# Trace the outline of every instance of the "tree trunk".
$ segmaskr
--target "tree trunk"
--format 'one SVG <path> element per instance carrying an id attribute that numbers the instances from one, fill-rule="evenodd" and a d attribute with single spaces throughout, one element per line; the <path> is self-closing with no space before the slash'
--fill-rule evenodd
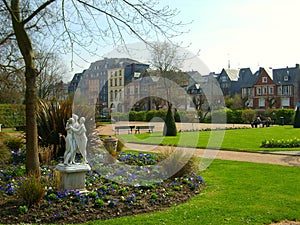
<path id="1" fill-rule="evenodd" d="M 25 94 L 26 108 L 26 173 L 29 174 L 33 173 L 39 175 L 40 175 L 40 171 L 38 153 L 38 139 L 37 130 L 36 107 L 37 102 L 36 99 L 36 89 L 35 85 L 37 73 L 34 68 L 26 68 L 25 74 L 26 78 L 26 90 Z"/>
<path id="2" fill-rule="evenodd" d="M 36 69 L 34 58 L 34 52 L 32 44 L 29 36 L 25 28 L 25 24 L 22 22 L 21 18 L 19 0 L 11 0 L 12 17 L 12 21 L 13 27 L 19 48 L 23 57 L 25 64 L 26 92 L 25 90 L 26 113 L 26 174 L 34 174 L 40 177 L 40 171 L 38 153 L 38 136 L 37 131 L 36 108 L 37 101 L 36 92 L 36 80 L 38 73 Z"/>

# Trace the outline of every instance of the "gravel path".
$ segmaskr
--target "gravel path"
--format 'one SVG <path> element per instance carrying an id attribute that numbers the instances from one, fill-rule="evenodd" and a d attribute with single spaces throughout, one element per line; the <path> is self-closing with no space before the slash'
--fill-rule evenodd
<path id="1" fill-rule="evenodd" d="M 203 158 L 214 159 L 214 158 L 218 159 L 227 160 L 242 161 L 260 163 L 269 164 L 273 164 L 287 166 L 300 166 L 300 152 L 281 152 L 259 153 L 255 153 L 235 151 L 214 150 L 204 149 L 196 149 L 194 154 Z M 250 127 L 250 125 L 240 124 L 213 124 L 215 125 L 209 124 L 196 123 L 194 124 L 177 124 L 177 128 L 184 130 L 212 128 L 227 128 Z M 157 152 L 161 151 L 165 147 L 160 146 L 130 143 L 126 143 L 124 148 L 152 152 Z M 111 124 L 103 126 L 97 128 L 100 134 L 114 135 L 114 127 L 122 125 L 129 125 L 129 124 L 124 122 L 120 122 L 116 124 Z M 155 126 L 154 132 L 162 129 L 163 123 L 150 123 Z M 147 123 L 138 122 L 130 123 L 132 125 L 142 125 Z M 126 130 L 121 132 L 127 133 Z"/>

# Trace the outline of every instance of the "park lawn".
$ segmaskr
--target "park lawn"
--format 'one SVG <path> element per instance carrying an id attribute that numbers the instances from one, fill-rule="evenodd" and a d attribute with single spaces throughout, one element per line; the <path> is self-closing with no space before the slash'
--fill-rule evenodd
<path id="1" fill-rule="evenodd" d="M 168 209 L 163 211 L 125 217 L 104 221 L 93 221 L 86 224 L 107 224 L 111 225 L 116 224 L 214 224 L 268 224 L 286 219 L 289 220 L 300 220 L 299 206 L 300 204 L 300 167 L 289 167 L 274 165 L 229 161 L 215 160 L 206 171 L 201 172 L 201 175 L 204 179 L 207 185 L 203 192 L 198 195 L 188 202 Z"/>
<path id="2" fill-rule="evenodd" d="M 262 141 L 272 139 L 290 139 L 295 137 L 300 138 L 300 129 L 293 128 L 292 126 L 272 126 L 274 127 L 257 128 L 235 129 L 223 130 L 192 132 L 181 132 L 175 137 L 163 137 L 162 133 L 158 132 L 150 134 L 146 133 L 140 134 L 126 134 L 118 136 L 127 142 L 133 142 L 149 144 L 183 146 L 205 148 L 212 148 L 243 151 L 286 151 L 299 151 L 300 148 L 261 148 Z"/>

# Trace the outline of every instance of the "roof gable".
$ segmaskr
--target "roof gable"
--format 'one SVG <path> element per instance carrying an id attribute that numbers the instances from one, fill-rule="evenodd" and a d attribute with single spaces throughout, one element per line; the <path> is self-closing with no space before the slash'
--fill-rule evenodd
<path id="1" fill-rule="evenodd" d="M 239 69 L 223 69 L 221 73 L 220 72 L 220 76 L 227 75 L 230 81 L 237 81 L 239 76 Z"/>
<path id="2" fill-rule="evenodd" d="M 255 85 L 261 85 L 274 84 L 274 82 L 271 76 L 270 75 L 270 71 L 265 69 L 265 68 L 260 67 L 258 71 L 256 73 L 257 75 L 256 80 L 254 84 Z"/>

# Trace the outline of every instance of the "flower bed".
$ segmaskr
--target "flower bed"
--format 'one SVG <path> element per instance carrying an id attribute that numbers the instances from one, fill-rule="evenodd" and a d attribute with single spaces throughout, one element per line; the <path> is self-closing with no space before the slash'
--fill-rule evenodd
<path id="1" fill-rule="evenodd" d="M 290 139 L 285 139 L 287 140 L 281 139 L 280 139 L 274 140 L 276 139 L 266 140 L 262 141 L 262 143 L 261 147 L 268 148 L 293 148 L 300 147 L 300 139 L 295 137 L 296 138 Z"/>
<path id="2" fill-rule="evenodd" d="M 45 195 L 40 204 L 29 207 L 17 198 L 16 194 L 24 174 L 24 164 L 13 165 L 11 164 L 0 170 L 0 223 L 54 223 L 58 224 L 65 223 L 81 223 L 92 220 L 101 219 L 106 219 L 158 210 L 188 201 L 193 196 L 199 193 L 204 186 L 204 182 L 201 176 L 194 174 L 170 180 L 170 179 L 146 185 L 124 185 L 110 180 L 101 175 L 99 171 L 93 170 L 87 174 L 86 183 L 88 192 L 56 190 L 53 186 L 54 182 L 53 173 L 54 166 L 42 166 L 43 180 L 45 184 Z M 145 171 L 157 162 L 158 158 L 156 154 L 126 154 L 122 153 L 118 159 L 123 165 L 130 164 L 138 166 Z M 117 167 L 115 174 L 119 174 L 119 179 L 130 178 L 131 174 L 130 170 L 122 170 Z M 107 170 L 113 169 L 113 165 L 107 165 Z"/>

